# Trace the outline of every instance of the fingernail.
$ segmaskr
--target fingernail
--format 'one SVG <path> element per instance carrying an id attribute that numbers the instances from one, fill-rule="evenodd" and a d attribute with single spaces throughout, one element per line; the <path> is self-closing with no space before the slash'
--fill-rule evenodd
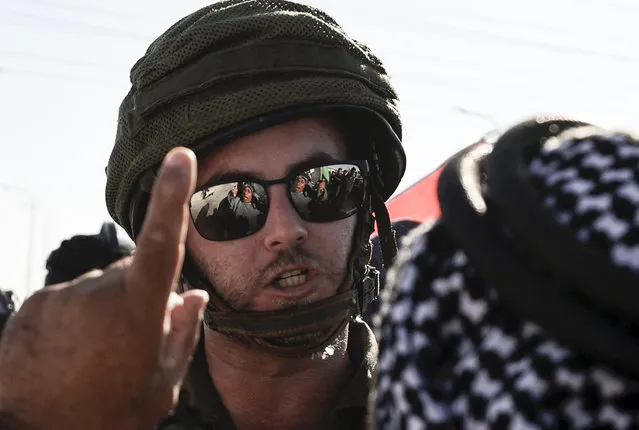
<path id="1" fill-rule="evenodd" d="M 163 167 L 164 169 L 168 168 L 173 169 L 181 169 L 187 166 L 190 161 L 188 155 L 183 151 L 179 148 L 175 148 L 170 151 L 164 158 Z"/>
<path id="2" fill-rule="evenodd" d="M 210 298 L 207 292 L 202 290 L 198 292 L 201 293 L 202 301 L 201 305 L 199 309 L 198 316 L 199 320 L 202 321 L 204 317 L 204 313 L 207 306 Z"/>

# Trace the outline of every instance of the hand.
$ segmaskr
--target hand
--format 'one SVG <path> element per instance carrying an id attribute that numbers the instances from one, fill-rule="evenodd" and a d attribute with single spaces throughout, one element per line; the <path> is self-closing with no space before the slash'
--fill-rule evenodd
<path id="1" fill-rule="evenodd" d="M 175 289 L 183 261 L 188 218 L 187 202 L 195 187 L 196 169 L 195 155 L 189 150 L 180 147 L 167 155 L 153 190 L 146 219 L 133 257 L 119 261 L 104 271 L 92 271 L 71 282 L 45 288 L 32 295 L 10 320 L 0 344 L 0 414 L 9 414 L 28 430 L 61 429 L 110 429 L 149 429 L 161 421 L 176 403 L 180 385 L 198 340 L 203 312 L 209 297 L 202 291 L 190 291 L 178 296 Z"/>

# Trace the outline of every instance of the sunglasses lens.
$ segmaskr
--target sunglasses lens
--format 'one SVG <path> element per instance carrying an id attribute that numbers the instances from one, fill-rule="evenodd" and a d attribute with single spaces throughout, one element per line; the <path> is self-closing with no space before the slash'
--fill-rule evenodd
<path id="1" fill-rule="evenodd" d="M 367 179 L 359 166 L 352 164 L 337 164 L 319 167 L 302 172 L 295 177 L 290 185 L 291 199 L 296 210 L 302 219 L 312 222 L 331 222 L 351 216 L 361 207 L 365 199 L 366 185 Z"/>
<path id="2" fill-rule="evenodd" d="M 201 236 L 208 240 L 217 241 L 226 241 L 246 237 L 256 232 L 264 226 L 267 218 L 269 203 L 267 191 L 259 182 L 231 182 L 213 185 L 198 190 L 192 195 L 190 203 L 190 213 L 196 229 Z M 291 178 L 288 186 L 292 204 L 301 218 L 306 221 L 319 223 L 336 221 L 353 215 L 361 208 L 365 201 L 367 185 L 367 174 L 356 164 L 344 163 L 317 167 L 300 172 Z"/>
<path id="3" fill-rule="evenodd" d="M 237 239 L 251 235 L 260 229 L 265 223 L 268 210 L 268 195 L 262 185 L 254 182 L 235 182 L 214 185 L 200 190 L 193 194 L 191 198 L 190 211 L 195 227 L 200 235 L 208 240 L 217 241 L 223 241 Z"/>

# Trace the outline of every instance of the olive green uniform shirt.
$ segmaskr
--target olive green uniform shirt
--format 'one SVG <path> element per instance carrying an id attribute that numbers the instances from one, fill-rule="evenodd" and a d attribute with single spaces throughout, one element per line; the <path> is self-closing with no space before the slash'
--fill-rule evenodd
<path id="1" fill-rule="evenodd" d="M 333 410 L 327 416 L 327 421 L 317 430 L 364 430 L 366 426 L 367 403 L 376 365 L 377 353 L 377 346 L 373 333 L 366 323 L 358 318 L 349 323 L 348 352 L 356 371 L 344 388 L 340 397 Z M 156 430 L 236 430 L 236 427 L 228 411 L 223 404 L 209 375 L 202 340 L 196 351 L 185 380 L 179 403 L 173 414 L 164 421 Z"/>

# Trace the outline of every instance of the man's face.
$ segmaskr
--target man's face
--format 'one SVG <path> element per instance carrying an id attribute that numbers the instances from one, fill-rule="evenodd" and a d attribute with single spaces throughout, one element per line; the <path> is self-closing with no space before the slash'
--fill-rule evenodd
<path id="1" fill-rule="evenodd" d="M 223 242 L 209 241 L 201 237 L 190 222 L 186 247 L 219 293 L 237 310 L 273 310 L 312 302 L 333 296 L 346 278 L 347 263 L 356 224 L 356 216 L 329 223 L 310 223 L 302 220 L 291 205 L 286 184 L 277 184 L 269 187 L 270 205 L 265 226 L 249 237 Z M 281 179 L 303 162 L 318 160 L 318 164 L 329 162 L 340 162 L 346 160 L 346 150 L 339 133 L 326 120 L 304 119 L 263 130 L 242 138 L 221 148 L 208 158 L 200 162 L 198 174 L 198 185 L 203 185 L 224 174 L 235 173 L 266 180 Z"/>
<path id="2" fill-rule="evenodd" d="M 247 186 L 245 186 L 243 190 L 243 201 L 246 203 L 250 203 L 252 200 L 253 194 L 251 188 Z"/>
<path id="3" fill-rule="evenodd" d="M 297 178 L 296 188 L 296 192 L 300 193 L 303 192 L 306 184 L 306 182 L 304 178 L 300 176 L 300 177 Z"/>

